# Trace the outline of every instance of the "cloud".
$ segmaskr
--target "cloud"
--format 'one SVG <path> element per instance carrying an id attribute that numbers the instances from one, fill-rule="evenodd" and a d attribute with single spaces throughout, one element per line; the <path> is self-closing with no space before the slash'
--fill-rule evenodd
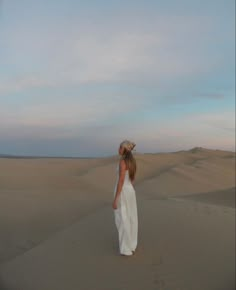
<path id="1" fill-rule="evenodd" d="M 201 114 L 190 116 L 187 118 L 193 122 L 203 124 L 201 125 L 212 127 L 221 130 L 228 131 L 234 133 L 235 133 L 235 112 L 233 111 L 222 111 L 224 112 L 216 113 L 209 113 Z"/>
<path id="2" fill-rule="evenodd" d="M 81 20 L 74 18 L 69 21 L 60 23 L 56 26 L 51 23 L 42 24 L 37 22 L 30 25 L 26 22 L 20 22 L 17 29 L 9 28 L 3 31 L 3 41 L 5 49 L 5 63 L 12 64 L 18 71 L 10 75 L 1 78 L 0 85 L 0 94 L 13 93 L 35 88 L 58 87 L 99 83 L 144 84 L 150 84 L 167 90 L 171 81 L 176 86 L 192 81 L 194 77 L 202 76 L 221 69 L 224 64 L 225 56 L 212 54 L 212 46 L 219 41 L 209 38 L 216 30 L 208 16 L 200 15 L 159 15 L 151 20 L 152 26 L 148 25 L 148 15 L 143 15 L 142 21 L 138 22 L 137 16 L 130 16 L 125 14 L 121 25 L 118 17 L 104 25 L 96 25 L 87 21 L 81 26 Z"/>
<path id="3" fill-rule="evenodd" d="M 3 94 L 11 93 L 15 93 L 34 88 L 51 87 L 55 87 L 57 83 L 53 83 L 52 80 L 48 80 L 32 74 L 28 75 L 20 75 L 16 77 L 10 77 L 5 79 L 0 82 L 0 94 L 5 95 Z"/>
<path id="4" fill-rule="evenodd" d="M 145 98 L 136 97 L 135 102 L 126 96 L 113 95 L 113 96 L 108 95 L 98 96 L 89 96 L 67 97 L 66 101 L 64 97 L 38 98 L 34 99 L 20 107 L 16 106 L 8 105 L 3 104 L 0 108 L 0 133 L 2 137 L 7 136 L 34 136 L 34 138 L 65 138 L 78 136 L 82 135 L 92 127 L 95 131 L 107 126 L 109 128 L 113 126 L 118 121 L 119 125 L 123 123 L 122 119 L 127 118 L 131 112 L 135 112 L 141 110 L 144 106 Z"/>
<path id="5" fill-rule="evenodd" d="M 167 152 L 188 149 L 197 146 L 235 151 L 234 112 L 230 111 L 225 111 L 212 113 L 196 114 L 186 114 L 175 119 L 168 117 L 158 121 L 141 118 L 128 122 L 127 117 L 129 110 L 125 112 L 117 107 L 111 113 L 117 115 L 120 122 L 113 122 L 110 116 L 111 112 L 102 120 L 92 124 L 86 123 L 80 124 L 76 122 L 72 125 L 61 122 L 44 124 L 31 125 L 31 121 L 26 125 L 16 123 L 9 127 L 9 123 L 0 127 L 1 141 L 2 147 L 8 148 L 12 152 L 21 152 L 27 155 L 34 154 L 43 154 L 77 156 L 103 156 L 116 154 L 117 146 L 122 140 L 127 138 L 136 142 L 138 152 Z M 111 122 L 105 121 L 107 116 Z M 127 119 L 122 123 L 122 118 Z M 102 107 L 100 113 L 103 114 Z M 82 108 L 86 111 L 86 107 Z M 90 116 L 94 116 L 92 112 Z M 47 151 L 47 143 L 49 147 Z"/>
<path id="6" fill-rule="evenodd" d="M 188 149 L 196 146 L 200 146 L 208 148 L 222 149 L 235 151 L 235 112 L 231 110 L 230 111 L 214 112 L 205 113 L 183 114 L 182 116 L 173 118 L 168 117 L 159 121 L 150 120 L 140 121 L 139 123 L 127 125 L 126 130 L 137 143 L 137 149 L 143 152 L 173 151 L 178 150 Z M 117 132 L 118 135 L 121 136 L 122 130 Z"/>

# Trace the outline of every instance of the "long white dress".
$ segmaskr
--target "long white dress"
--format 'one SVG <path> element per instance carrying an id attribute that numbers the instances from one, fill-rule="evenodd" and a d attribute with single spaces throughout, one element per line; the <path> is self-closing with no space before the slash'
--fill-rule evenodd
<path id="1" fill-rule="evenodd" d="M 117 204 L 117 209 L 113 209 L 114 212 L 115 222 L 118 231 L 119 241 L 119 248 L 120 254 L 127 255 L 133 255 L 132 251 L 136 251 L 135 250 L 137 246 L 138 234 L 138 219 L 136 197 L 136 193 L 134 188 L 130 180 L 129 176 L 129 172 L 130 171 L 126 170 L 124 182 Z M 119 163 L 117 166 L 117 178 L 114 191 L 114 198 L 115 196 L 119 178 Z"/>

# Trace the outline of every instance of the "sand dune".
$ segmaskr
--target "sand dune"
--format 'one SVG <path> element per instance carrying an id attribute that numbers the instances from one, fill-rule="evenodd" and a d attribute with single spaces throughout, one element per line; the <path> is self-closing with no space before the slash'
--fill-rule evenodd
<path id="1" fill-rule="evenodd" d="M 135 153 L 138 166 L 137 178 L 135 185 L 137 196 L 139 219 L 139 245 L 136 255 L 128 258 L 119 256 L 117 234 L 114 223 L 111 205 L 116 174 L 115 168 L 118 161 L 118 156 L 88 159 L 50 158 L 0 158 L 0 289 L 22 290 L 99 289 L 123 289 L 210 290 L 221 289 L 228 290 L 235 289 L 234 275 L 235 177 L 235 153 L 221 150 L 212 150 L 198 147 L 191 150 L 168 153 L 146 154 Z"/>
<path id="2" fill-rule="evenodd" d="M 212 204 L 229 207 L 235 208 L 235 196 L 236 188 L 234 187 L 227 189 L 204 193 L 200 193 L 188 195 L 178 196 L 178 199 L 183 198 L 191 199 L 199 202 Z"/>

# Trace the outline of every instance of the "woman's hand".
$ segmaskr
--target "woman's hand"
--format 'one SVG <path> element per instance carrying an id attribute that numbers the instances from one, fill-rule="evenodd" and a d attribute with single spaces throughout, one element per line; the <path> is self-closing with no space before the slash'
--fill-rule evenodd
<path id="1" fill-rule="evenodd" d="M 114 200 L 112 206 L 113 209 L 117 209 L 117 202 L 118 201 Z"/>
<path id="2" fill-rule="evenodd" d="M 131 180 L 131 182 L 134 188 L 134 180 Z"/>

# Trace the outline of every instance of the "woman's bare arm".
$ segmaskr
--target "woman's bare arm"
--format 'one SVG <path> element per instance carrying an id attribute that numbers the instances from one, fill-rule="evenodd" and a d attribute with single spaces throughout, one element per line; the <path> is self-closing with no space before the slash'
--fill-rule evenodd
<path id="1" fill-rule="evenodd" d="M 125 175 L 126 165 L 124 160 L 121 160 L 119 164 L 119 178 L 117 186 L 117 188 L 114 200 L 118 200 L 119 197 L 122 189 L 122 187 L 124 183 Z"/>

